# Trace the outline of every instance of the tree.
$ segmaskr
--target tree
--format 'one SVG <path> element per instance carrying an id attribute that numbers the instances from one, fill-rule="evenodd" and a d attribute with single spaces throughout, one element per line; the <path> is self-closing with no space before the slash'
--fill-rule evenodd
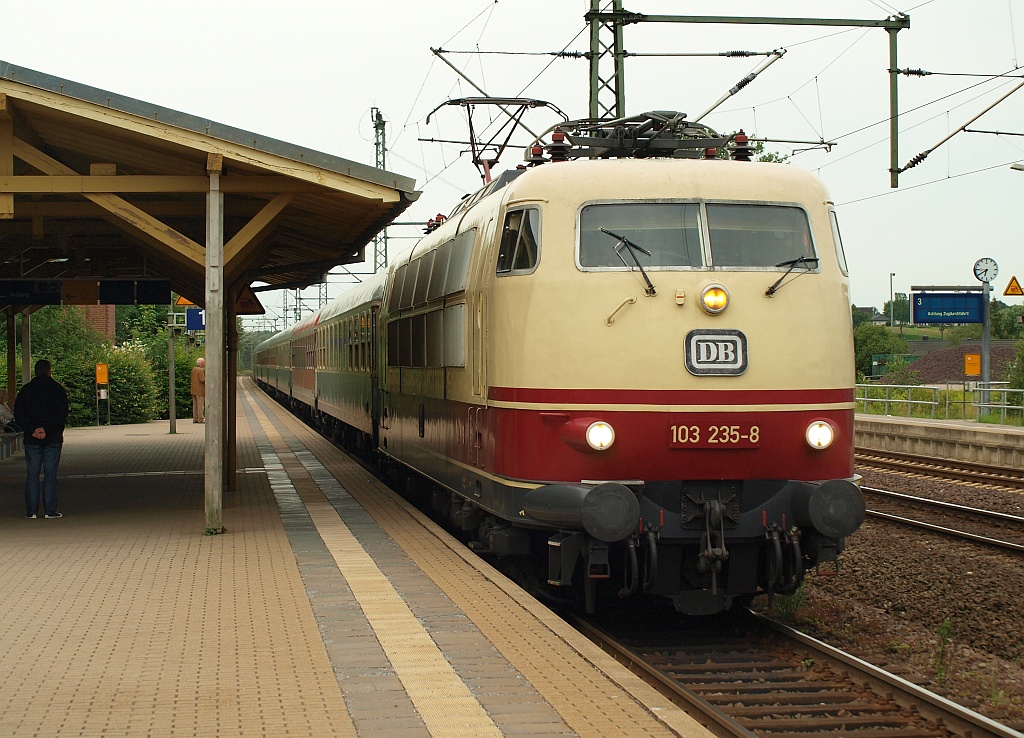
<path id="1" fill-rule="evenodd" d="M 991 338 L 996 339 L 1007 339 L 1014 340 L 1024 338 L 1024 323 L 1019 322 L 1024 313 L 1024 306 L 1015 305 L 1010 307 L 998 300 L 992 299 L 990 306 L 990 318 Z"/>
<path id="2" fill-rule="evenodd" d="M 913 368 L 913 362 L 903 356 L 891 357 L 886 365 L 885 382 L 898 385 L 919 385 L 921 384 L 919 371 Z"/>
<path id="3" fill-rule="evenodd" d="M 969 340 L 980 340 L 982 337 L 983 328 L 981 323 L 958 325 L 950 327 L 946 337 L 949 341 L 951 346 L 955 346 Z"/>
<path id="4" fill-rule="evenodd" d="M 872 376 L 872 356 L 879 354 L 899 354 L 906 353 L 909 347 L 906 340 L 893 333 L 884 326 L 878 326 L 868 323 L 864 323 L 857 328 L 854 333 L 856 370 L 867 376 Z"/>
<path id="5" fill-rule="evenodd" d="M 874 311 L 872 307 L 863 308 L 855 306 L 852 306 L 853 329 L 855 329 L 864 323 L 868 322 L 872 319 Z"/>
<path id="6" fill-rule="evenodd" d="M 116 329 L 115 340 L 119 345 L 137 338 L 154 335 L 161 327 L 166 326 L 168 308 L 161 305 L 119 305 L 116 309 Z"/>
<path id="7" fill-rule="evenodd" d="M 894 300 L 885 302 L 882 313 L 888 317 L 891 309 L 893 318 L 894 325 L 909 325 L 911 318 L 910 302 L 906 293 L 896 293 Z"/>
<path id="8" fill-rule="evenodd" d="M 97 398 L 96 365 L 103 362 L 108 365 L 110 417 L 112 423 L 127 423 L 144 422 L 154 417 L 153 403 L 154 393 L 152 370 L 141 352 L 116 349 L 86 322 L 83 311 L 71 306 L 48 306 L 32 314 L 32 359 L 48 358 L 53 366 L 53 376 L 64 385 L 69 397 L 69 426 L 93 425 L 97 423 Z M 106 406 L 100 405 L 100 422 L 106 422 Z"/>
<path id="9" fill-rule="evenodd" d="M 1007 379 L 1011 388 L 1020 389 L 1024 389 L 1024 339 L 1015 343 L 1015 357 L 1008 368 L 1008 374 Z"/>

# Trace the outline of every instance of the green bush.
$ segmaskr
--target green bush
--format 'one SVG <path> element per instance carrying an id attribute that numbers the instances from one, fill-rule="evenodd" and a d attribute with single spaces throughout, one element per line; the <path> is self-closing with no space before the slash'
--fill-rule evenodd
<path id="1" fill-rule="evenodd" d="M 108 365 L 109 391 L 109 414 L 111 424 L 125 424 L 146 422 L 156 417 L 156 405 L 157 391 L 152 369 L 143 352 L 138 346 L 130 344 L 119 348 L 112 348 L 105 352 L 105 361 Z M 101 422 L 105 422 L 104 411 L 104 402 L 100 402 Z"/>

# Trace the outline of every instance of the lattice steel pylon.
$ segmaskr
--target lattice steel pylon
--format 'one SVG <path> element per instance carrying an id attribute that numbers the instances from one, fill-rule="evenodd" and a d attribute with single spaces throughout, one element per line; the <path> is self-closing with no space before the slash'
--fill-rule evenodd
<path id="1" fill-rule="evenodd" d="M 380 169 L 386 169 L 386 142 L 385 121 L 379 109 L 374 106 L 371 110 L 371 118 L 374 126 L 375 166 Z M 374 237 L 374 273 L 387 267 L 388 256 L 387 241 L 387 232 L 386 228 Z"/>
<path id="2" fill-rule="evenodd" d="M 600 7 L 602 0 L 591 0 L 591 11 L 585 16 L 590 26 L 590 49 L 589 58 L 590 80 L 590 94 L 589 115 L 593 120 L 625 117 L 625 95 L 623 33 L 624 18 L 622 0 L 612 0 L 612 13 L 602 12 Z"/>

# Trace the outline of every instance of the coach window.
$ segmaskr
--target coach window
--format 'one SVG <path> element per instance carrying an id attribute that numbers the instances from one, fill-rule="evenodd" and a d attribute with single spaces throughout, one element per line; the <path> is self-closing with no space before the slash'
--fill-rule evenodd
<path id="1" fill-rule="evenodd" d="M 630 202 L 587 205 L 579 213 L 579 266 L 585 269 L 603 268 L 634 269 L 634 258 L 645 268 L 699 267 L 703 265 L 700 220 L 700 205 L 696 203 L 669 203 Z M 640 248 L 627 250 L 620 245 L 622 236 Z"/>
<path id="2" fill-rule="evenodd" d="M 707 214 L 712 266 L 720 267 L 773 267 L 803 257 L 814 257 L 814 252 L 807 215 L 801 208 L 789 206 L 735 204 L 707 204 Z M 816 266 L 813 262 L 807 266 L 812 268 Z"/>
<path id="3" fill-rule="evenodd" d="M 529 273 L 535 270 L 539 261 L 540 243 L 540 211 L 536 207 L 511 211 L 506 214 L 495 272 L 500 275 Z"/>

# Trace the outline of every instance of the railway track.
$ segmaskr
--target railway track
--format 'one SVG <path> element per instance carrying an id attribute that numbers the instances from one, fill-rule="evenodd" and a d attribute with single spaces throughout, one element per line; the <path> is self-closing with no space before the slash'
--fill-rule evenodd
<path id="1" fill-rule="evenodd" d="M 691 713 L 700 715 L 710 730 L 720 736 L 761 736 L 780 738 L 844 735 L 854 738 L 964 736 L 996 736 L 1021 738 L 1022 734 L 796 631 L 750 613 L 741 617 L 700 620 L 666 617 L 645 619 L 643 623 L 598 625 L 591 621 L 577 620 L 576 627 L 624 665 Z"/>
<path id="2" fill-rule="evenodd" d="M 1024 472 L 1010 468 L 983 464 L 894 452 L 887 452 L 858 448 L 855 452 L 855 461 L 858 467 L 871 468 L 886 471 L 912 472 L 926 476 L 969 482 L 982 482 L 1014 489 L 1024 489 Z"/>
<path id="3" fill-rule="evenodd" d="M 866 486 L 861 486 L 862 491 L 869 505 L 867 513 L 872 516 L 901 524 L 925 529 L 953 537 L 969 540 L 1002 549 L 1024 553 L 1024 517 L 970 507 Z"/>

